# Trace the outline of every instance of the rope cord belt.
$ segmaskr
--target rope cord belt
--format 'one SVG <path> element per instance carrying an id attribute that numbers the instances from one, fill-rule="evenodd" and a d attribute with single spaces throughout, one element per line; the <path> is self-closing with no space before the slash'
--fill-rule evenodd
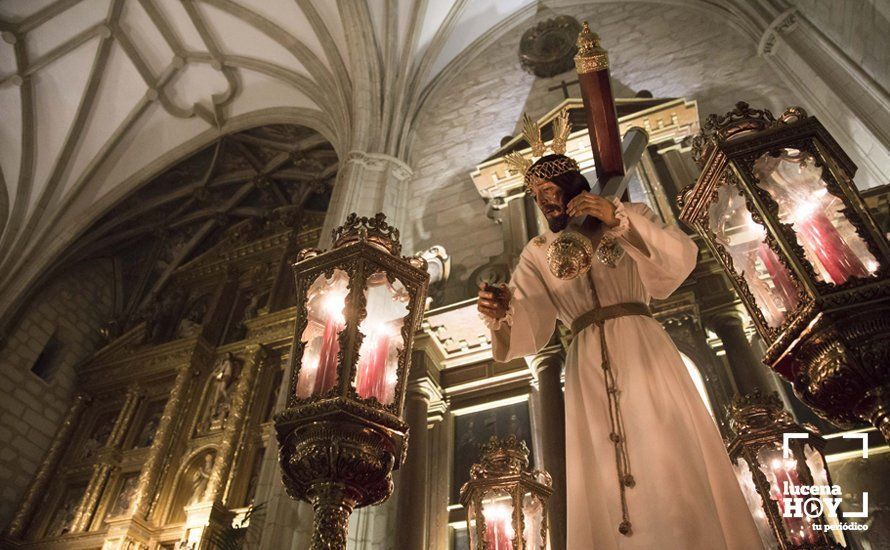
<path id="1" fill-rule="evenodd" d="M 594 303 L 594 309 L 578 317 L 572 324 L 572 331 L 575 335 L 595 324 L 599 329 L 601 352 L 601 365 L 603 370 L 608 400 L 611 432 L 609 436 L 614 446 L 622 511 L 622 521 L 617 529 L 622 535 L 631 536 L 631 525 L 626 496 L 626 489 L 634 487 L 635 481 L 631 473 L 629 457 L 627 450 L 624 424 L 619 405 L 619 393 L 613 369 L 610 364 L 604 327 L 605 320 L 632 315 L 652 316 L 647 304 L 637 303 L 624 303 L 601 307 L 594 285 L 591 284 Z"/>

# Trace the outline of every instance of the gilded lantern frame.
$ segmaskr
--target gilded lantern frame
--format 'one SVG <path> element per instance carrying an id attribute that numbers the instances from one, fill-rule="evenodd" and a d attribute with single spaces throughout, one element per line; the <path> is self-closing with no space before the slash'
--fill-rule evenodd
<path id="1" fill-rule="evenodd" d="M 816 118 L 808 116 L 799 108 L 790 109 L 776 121 L 767 111 L 755 111 L 741 105 L 725 118 L 708 120 L 714 129 L 740 122 L 744 129 L 736 135 L 721 129 L 702 139 L 697 145 L 704 168 L 697 182 L 682 192 L 678 200 L 681 206 L 681 219 L 695 227 L 730 277 L 731 281 L 752 317 L 755 327 L 769 347 L 763 361 L 773 364 L 791 349 L 798 338 L 812 326 L 822 312 L 842 306 L 855 296 L 890 297 L 890 248 L 857 192 L 853 182 L 856 166 Z M 816 164 L 823 169 L 822 176 L 827 192 L 843 202 L 842 212 L 878 263 L 877 271 L 868 278 L 851 277 L 841 284 L 818 280 L 791 225 L 780 222 L 778 204 L 759 182 L 753 171 L 754 162 L 763 155 L 775 153 L 787 147 L 811 154 Z M 746 281 L 734 268 L 732 258 L 709 227 L 709 208 L 716 201 L 718 189 L 724 185 L 731 185 L 741 194 L 754 222 L 765 229 L 765 242 L 788 271 L 797 294 L 798 304 L 777 327 L 769 326 Z M 781 372 L 786 378 L 793 379 L 794 373 Z"/>
<path id="2" fill-rule="evenodd" d="M 311 256 L 296 262 L 293 266 L 295 278 L 295 290 L 297 305 L 295 332 L 291 353 L 292 362 L 287 409 L 293 409 L 337 398 L 377 409 L 399 417 L 404 403 L 408 380 L 408 367 L 414 334 L 423 315 L 423 298 L 426 294 L 429 277 L 428 273 L 418 265 L 417 259 L 401 257 L 363 239 L 352 241 L 323 253 L 312 252 Z M 383 404 L 373 396 L 361 398 L 352 384 L 356 375 L 360 348 L 365 335 L 360 330 L 361 323 L 367 315 L 367 278 L 382 271 L 391 285 L 398 279 L 409 294 L 407 310 L 400 332 L 403 344 L 399 352 L 396 373 L 397 379 L 393 403 Z M 300 398 L 295 393 L 306 345 L 301 339 L 308 324 L 308 289 L 318 276 L 332 277 L 335 270 L 342 270 L 348 277 L 344 311 L 345 325 L 338 335 L 339 347 L 337 358 L 337 383 L 327 392 Z"/>
<path id="3" fill-rule="evenodd" d="M 493 482 L 489 479 L 471 480 L 467 482 L 467 490 L 472 491 L 472 495 L 463 503 L 466 508 L 471 502 L 474 509 L 477 513 L 477 517 L 482 516 L 482 521 L 476 520 L 474 528 L 468 514 L 467 523 L 468 534 L 471 529 L 475 529 L 475 541 L 484 541 L 486 526 L 482 510 L 483 506 L 482 502 L 487 492 L 502 490 L 509 493 L 511 498 L 513 507 L 512 518 L 512 525 L 515 533 L 512 546 L 516 550 L 523 550 L 529 547 L 529 542 L 524 540 L 525 520 L 521 504 L 526 490 L 531 489 L 531 492 L 540 498 L 542 509 L 541 535 L 546 544 L 549 528 L 549 500 L 539 497 L 543 494 L 549 496 L 553 493 L 551 488 L 534 480 L 529 473 L 524 472 L 499 478 L 497 482 Z"/>
<path id="4" fill-rule="evenodd" d="M 790 414 L 782 408 L 781 401 L 776 393 L 767 397 L 756 393 L 739 399 L 729 408 L 736 434 L 726 447 L 731 462 L 734 466 L 739 458 L 747 464 L 758 495 L 772 531 L 780 550 L 838 549 L 842 548 L 829 538 L 830 531 L 823 528 L 818 532 L 822 542 L 815 545 L 792 545 L 777 501 L 770 497 L 771 484 L 761 469 L 758 455 L 761 450 L 769 448 L 782 452 L 782 433 L 807 433 L 807 439 L 790 438 L 787 443 L 792 458 L 801 466 L 797 468 L 800 486 L 812 486 L 816 484 L 806 458 L 804 448 L 808 443 L 822 458 L 828 485 L 834 485 L 823 453 L 827 442 L 816 429 L 807 424 L 803 426 L 796 424 Z M 819 516 L 814 523 L 826 525 L 824 516 Z M 743 424 L 737 423 L 740 418 L 750 421 Z"/>
<path id="5" fill-rule="evenodd" d="M 462 486 L 460 500 L 467 512 L 467 532 L 475 531 L 476 546 L 473 550 L 488 548 L 485 541 L 486 525 L 484 517 L 483 499 L 492 492 L 500 490 L 509 494 L 512 504 L 512 526 L 514 530 L 512 545 L 514 550 L 526 550 L 529 546 L 529 542 L 525 540 L 525 518 L 522 505 L 525 494 L 530 493 L 539 499 L 542 509 L 541 537 L 546 548 L 548 543 L 549 519 L 549 500 L 553 493 L 552 482 L 549 474 L 542 470 L 530 471 L 526 469 L 528 465 L 528 450 L 524 443 L 512 435 L 501 441 L 494 437 L 487 444 L 483 445 L 483 455 L 480 463 L 474 464 L 470 471 L 470 479 Z M 471 505 L 476 517 L 475 526 L 471 522 L 469 510 Z"/>

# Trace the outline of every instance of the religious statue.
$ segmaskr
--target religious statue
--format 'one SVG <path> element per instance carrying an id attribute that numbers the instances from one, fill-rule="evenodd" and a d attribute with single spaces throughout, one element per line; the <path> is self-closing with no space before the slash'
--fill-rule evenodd
<path id="1" fill-rule="evenodd" d="M 211 452 L 204 455 L 204 461 L 202 465 L 191 474 L 190 482 L 191 484 L 191 495 L 188 501 L 188 506 L 203 501 L 205 493 L 207 489 L 214 464 L 215 458 Z"/>
<path id="2" fill-rule="evenodd" d="M 162 297 L 157 297 L 151 301 L 143 313 L 142 317 L 145 321 L 145 331 L 143 341 L 146 344 L 156 344 L 160 343 L 169 337 L 175 322 L 174 313 L 183 296 L 181 289 L 174 289 L 169 292 L 165 292 Z"/>
<path id="3" fill-rule="evenodd" d="M 565 361 L 567 548 L 619 548 L 626 549 L 673 548 L 760 549 L 761 541 L 716 426 L 703 403 L 672 340 L 652 315 L 648 304 L 652 298 L 665 299 L 683 282 L 696 265 L 697 247 L 677 226 L 667 226 L 646 206 L 594 194 L 574 159 L 564 155 L 567 119 L 556 127 L 553 154 L 544 155 L 539 130 L 525 132 L 538 160 L 522 167 L 527 190 L 546 219 L 549 230 L 531 240 L 522 252 L 508 285 L 480 285 L 478 308 L 490 329 L 494 360 L 504 362 L 536 353 L 550 342 L 557 318 L 570 327 L 574 336 Z M 587 251 L 586 266 L 576 258 L 553 258 L 566 250 Z M 570 222 L 573 234 L 567 239 Z"/>
<path id="4" fill-rule="evenodd" d="M 188 338 L 196 335 L 200 330 L 207 311 L 207 297 L 204 296 L 191 303 L 187 312 L 180 321 L 177 330 L 177 337 L 182 338 Z"/>
<path id="5" fill-rule="evenodd" d="M 210 377 L 211 388 L 208 392 L 207 408 L 205 409 L 207 417 L 205 430 L 217 429 L 222 428 L 228 416 L 231 404 L 230 387 L 240 362 L 231 352 L 227 352 L 215 365 Z"/>
<path id="6" fill-rule="evenodd" d="M 265 295 L 258 292 L 254 292 L 245 308 L 242 322 L 248 320 L 253 319 L 259 313 L 260 305 Z"/>

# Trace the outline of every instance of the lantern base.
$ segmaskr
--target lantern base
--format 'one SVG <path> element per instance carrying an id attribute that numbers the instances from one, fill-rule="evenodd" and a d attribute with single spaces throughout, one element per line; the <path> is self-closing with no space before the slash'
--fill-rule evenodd
<path id="1" fill-rule="evenodd" d="M 279 459 L 285 488 L 290 498 L 311 502 L 315 511 L 312 550 L 345 550 L 349 516 L 355 508 L 377 504 L 386 500 L 393 493 L 392 472 L 403 461 L 407 446 L 407 425 L 395 416 L 345 399 L 337 398 L 317 402 L 287 410 L 276 417 L 275 422 L 279 445 Z"/>
<path id="2" fill-rule="evenodd" d="M 890 306 L 890 300 L 883 299 L 825 313 L 806 329 L 799 339 L 785 350 L 771 348 L 763 359 L 765 363 L 779 373 L 793 373 L 791 381 L 799 398 L 823 418 L 842 427 L 851 427 L 863 421 L 871 423 L 879 429 L 886 440 L 890 443 L 890 377 L 886 365 L 890 363 L 890 317 L 886 314 Z"/>
<path id="3" fill-rule="evenodd" d="M 313 486 L 311 499 L 314 511 L 313 534 L 311 550 L 345 550 L 347 546 L 347 539 L 349 518 L 355 506 L 356 502 L 352 493 L 346 485 L 337 483 L 320 483 Z"/>

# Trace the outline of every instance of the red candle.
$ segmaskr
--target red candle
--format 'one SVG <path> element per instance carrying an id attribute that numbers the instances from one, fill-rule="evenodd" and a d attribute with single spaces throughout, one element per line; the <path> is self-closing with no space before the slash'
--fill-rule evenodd
<path id="1" fill-rule="evenodd" d="M 815 255 L 828 274 L 830 282 L 841 284 L 851 276 L 856 277 L 868 277 L 868 272 L 863 263 L 843 240 L 840 235 L 827 216 L 821 212 L 817 212 L 800 221 L 799 229 L 802 245 Z"/>
<path id="2" fill-rule="evenodd" d="M 382 403 L 388 403 L 391 399 L 389 393 L 392 385 L 387 374 L 387 361 L 391 338 L 385 327 L 381 330 L 374 331 L 366 336 L 360 349 L 360 362 L 356 378 L 356 391 L 360 398 L 374 397 Z"/>
<path id="3" fill-rule="evenodd" d="M 337 376 L 337 363 L 339 348 L 339 332 L 343 329 L 343 325 L 337 322 L 332 315 L 326 321 L 318 362 L 313 394 L 320 394 L 327 391 L 336 384 Z"/>
<path id="4" fill-rule="evenodd" d="M 483 506 L 483 514 L 485 519 L 486 529 L 486 539 L 488 550 L 511 550 L 514 532 L 512 525 L 512 517 L 511 508 L 503 504 L 488 503 Z"/>
<path id="5" fill-rule="evenodd" d="M 778 324 L 782 322 L 787 312 L 796 308 L 798 304 L 797 295 L 794 285 L 786 268 L 780 261 L 773 250 L 765 243 L 761 243 L 758 248 L 758 254 L 774 285 L 780 301 L 784 308 L 784 311 L 777 311 L 772 312 Z"/>

